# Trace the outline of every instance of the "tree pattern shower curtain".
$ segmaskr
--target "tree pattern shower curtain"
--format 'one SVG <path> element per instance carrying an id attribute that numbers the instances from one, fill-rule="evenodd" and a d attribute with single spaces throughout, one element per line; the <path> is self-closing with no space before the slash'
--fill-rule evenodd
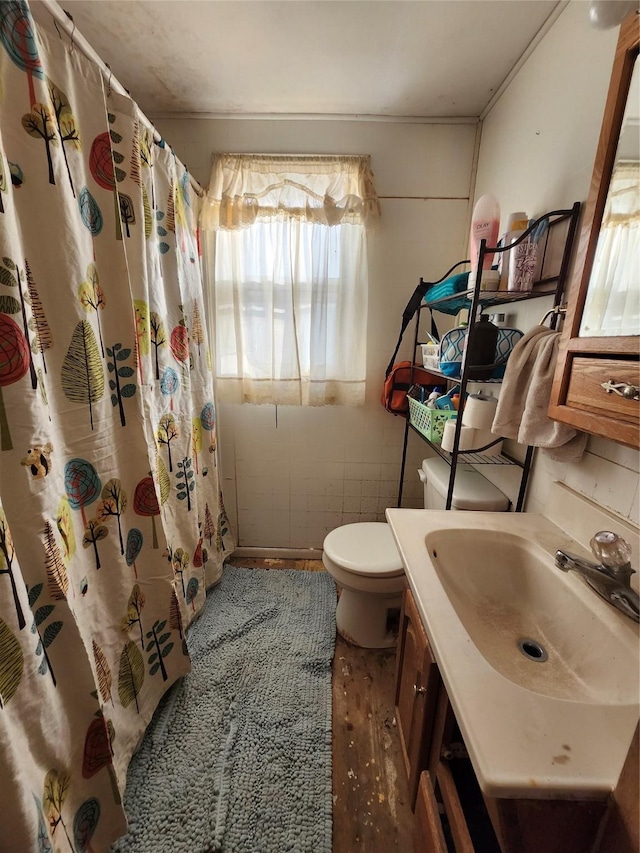
<path id="1" fill-rule="evenodd" d="M 205 323 L 196 225 L 199 201 L 186 170 L 166 144 L 153 142 L 153 133 L 131 100 L 107 92 L 101 74 L 69 41 L 36 29 L 25 2 L 0 3 L 0 803 L 0 851 L 103 851 L 126 829 L 122 798 L 129 761 L 164 691 L 190 667 L 184 629 L 203 605 L 206 588 L 217 581 L 231 543 L 219 485 L 211 362 Z"/>

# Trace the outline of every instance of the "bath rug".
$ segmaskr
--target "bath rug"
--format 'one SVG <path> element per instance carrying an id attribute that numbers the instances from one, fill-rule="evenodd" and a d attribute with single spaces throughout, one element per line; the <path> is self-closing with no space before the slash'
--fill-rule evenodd
<path id="1" fill-rule="evenodd" d="M 165 695 L 129 768 L 124 800 L 130 831 L 111 847 L 112 853 L 317 853 L 332 853 L 331 666 L 335 643 L 335 585 L 326 572 L 237 568 L 225 567 L 221 583 L 209 592 L 201 618 L 189 629 L 187 639 L 193 669 Z"/>

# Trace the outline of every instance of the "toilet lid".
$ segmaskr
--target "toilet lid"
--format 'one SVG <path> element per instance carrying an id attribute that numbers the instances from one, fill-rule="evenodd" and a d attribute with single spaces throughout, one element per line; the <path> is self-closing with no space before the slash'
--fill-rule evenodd
<path id="1" fill-rule="evenodd" d="M 346 570 L 365 576 L 391 577 L 403 574 L 404 570 L 399 553 L 388 524 L 384 522 L 360 522 L 341 526 L 330 532 L 324 540 L 324 550 L 329 559 Z"/>

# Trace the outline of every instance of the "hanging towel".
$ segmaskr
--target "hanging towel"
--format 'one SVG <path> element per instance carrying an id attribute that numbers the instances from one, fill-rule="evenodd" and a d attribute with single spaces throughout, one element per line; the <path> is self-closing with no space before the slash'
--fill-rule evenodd
<path id="1" fill-rule="evenodd" d="M 587 434 L 553 420 L 547 415 L 558 351 L 560 333 L 543 326 L 535 326 L 514 347 L 507 364 L 505 375 L 492 427 L 492 434 L 514 439 L 520 443 L 543 448 L 552 459 L 563 462 L 580 459 L 586 446 Z"/>

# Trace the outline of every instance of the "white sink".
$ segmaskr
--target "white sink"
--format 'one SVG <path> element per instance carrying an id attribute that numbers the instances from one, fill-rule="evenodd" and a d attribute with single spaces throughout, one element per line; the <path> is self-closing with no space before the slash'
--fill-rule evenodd
<path id="1" fill-rule="evenodd" d="M 571 701 L 614 705 L 637 702 L 638 693 L 637 679 L 627 677 L 638 664 L 632 648 L 621 645 L 606 619 L 598 619 L 585 597 L 576 595 L 573 584 L 567 583 L 544 549 L 521 536 L 502 531 L 497 535 L 492 529 L 436 529 L 426 535 L 425 543 L 433 567 L 459 619 L 479 651 L 491 666 L 511 681 L 533 692 Z"/>
<path id="2" fill-rule="evenodd" d="M 636 530 L 560 484 L 554 485 L 547 511 L 554 522 L 544 515 L 387 509 L 387 518 L 405 566 L 406 574 L 481 787 L 487 796 L 539 798 L 605 798 L 617 783 L 638 720 L 640 700 L 639 625 L 600 598 L 579 576 L 554 567 L 557 548 L 589 557 L 588 540 L 598 529 L 614 529 L 633 545 L 632 565 L 637 569 L 640 543 Z M 528 648 L 534 659 L 524 655 L 518 644 L 521 640 L 532 642 Z M 544 661 L 535 658 L 537 643 L 549 657 Z"/>

